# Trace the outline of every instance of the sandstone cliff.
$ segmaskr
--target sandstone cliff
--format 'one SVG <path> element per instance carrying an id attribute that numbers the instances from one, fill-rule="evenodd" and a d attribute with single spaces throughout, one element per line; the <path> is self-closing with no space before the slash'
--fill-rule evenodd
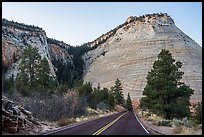
<path id="1" fill-rule="evenodd" d="M 2 64 L 3 70 L 5 73 L 6 78 L 11 77 L 13 74 L 14 78 L 19 72 L 18 69 L 20 61 L 21 55 L 26 46 L 30 45 L 37 48 L 42 58 L 44 57 L 47 58 L 51 71 L 51 75 L 56 78 L 56 72 L 57 68 L 54 66 L 53 61 L 54 60 L 60 61 L 64 64 L 71 63 L 73 66 L 72 57 L 68 52 L 67 49 L 71 46 L 60 41 L 58 41 L 53 39 L 47 38 L 45 31 L 38 27 L 33 26 L 6 20 L 7 19 L 2 19 Z"/>
<path id="2" fill-rule="evenodd" d="M 139 100 L 142 96 L 143 89 L 145 86 L 147 73 L 151 70 L 154 61 L 156 61 L 158 55 L 161 49 L 166 49 L 170 51 L 175 59 L 184 63 L 181 70 L 185 73 L 181 81 L 185 82 L 188 85 L 194 90 L 194 95 L 191 96 L 191 100 L 202 101 L 202 49 L 200 45 L 199 45 L 176 26 L 172 18 L 166 14 L 150 14 L 137 17 L 130 16 L 126 22 L 116 29 L 114 34 L 107 39 L 104 43 L 98 45 L 95 50 L 90 51 L 83 56 L 85 62 L 84 77 L 84 81 L 90 81 L 95 87 L 100 82 L 101 87 L 105 87 L 110 88 L 114 83 L 117 78 L 121 79 L 123 83 L 124 94 L 126 99 L 127 92 L 129 92 L 131 97 Z M 90 46 L 94 45 L 91 42 Z"/>

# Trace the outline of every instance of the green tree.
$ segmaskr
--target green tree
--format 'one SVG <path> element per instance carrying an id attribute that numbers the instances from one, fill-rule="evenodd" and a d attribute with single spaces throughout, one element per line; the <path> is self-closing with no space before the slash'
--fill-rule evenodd
<path id="1" fill-rule="evenodd" d="M 121 81 L 117 78 L 117 80 L 116 80 L 114 85 L 112 89 L 113 95 L 114 95 L 115 103 L 119 105 L 124 105 L 125 102 L 124 97 L 122 90 L 123 90 Z"/>
<path id="2" fill-rule="evenodd" d="M 86 82 L 86 83 L 79 87 L 79 89 L 77 91 L 79 94 L 80 95 L 90 96 L 93 90 L 92 91 L 92 86 L 90 82 Z"/>
<path id="3" fill-rule="evenodd" d="M 56 87 L 56 83 L 50 76 L 50 69 L 49 64 L 46 58 L 44 57 L 42 60 L 40 54 L 38 53 L 38 49 L 34 47 L 34 48 L 30 45 L 28 45 L 24 51 L 22 55 L 22 58 L 19 66 L 20 70 L 20 73 L 17 75 L 16 80 L 16 88 L 17 90 L 25 95 L 29 95 L 31 93 L 28 93 L 35 90 L 42 91 L 46 91 L 50 88 L 53 92 L 54 88 L 55 85 Z"/>
<path id="4" fill-rule="evenodd" d="M 133 110 L 132 103 L 129 93 L 128 94 L 126 101 L 126 108 L 130 111 L 132 111 Z"/>
<path id="5" fill-rule="evenodd" d="M 4 92 L 8 92 L 6 93 L 12 94 L 14 89 L 14 80 L 13 76 L 9 78 L 6 79 L 3 75 L 2 77 L 2 91 Z"/>
<path id="6" fill-rule="evenodd" d="M 46 89 L 48 89 L 50 86 L 51 80 L 52 80 L 49 74 L 50 74 L 50 69 L 49 64 L 46 58 L 44 57 L 40 62 L 37 68 L 37 72 L 36 76 L 38 79 L 38 85 L 39 85 L 41 90 Z"/>
<path id="7" fill-rule="evenodd" d="M 96 105 L 102 100 L 101 93 L 100 85 L 98 82 L 98 86 L 96 88 L 94 87 L 93 91 L 90 98 L 91 98 L 90 105 L 91 108 L 96 109 Z"/>
<path id="8" fill-rule="evenodd" d="M 189 107 L 190 103 L 189 100 L 192 93 L 193 95 L 193 90 L 188 86 L 181 82 L 180 81 L 184 73 L 178 69 L 182 67 L 182 63 L 179 61 L 175 62 L 175 61 L 172 57 L 171 53 L 168 50 L 162 49 L 158 56 L 158 60 L 154 62 L 153 67 L 149 73 L 148 71 L 147 80 L 147 84 L 144 89 L 143 93 L 144 97 L 141 100 L 141 106 L 148 108 L 150 111 L 159 115 L 163 115 L 164 117 L 168 119 L 172 119 L 174 117 L 179 118 L 186 117 L 190 116 L 190 112 Z"/>
<path id="9" fill-rule="evenodd" d="M 27 74 L 28 78 L 29 84 L 31 87 L 35 87 L 37 83 L 36 75 L 39 63 L 40 63 L 41 58 L 39 52 L 38 54 L 38 49 L 34 47 L 34 48 L 30 45 L 28 45 L 24 51 L 22 57 L 21 64 L 20 62 L 20 67 L 21 73 L 25 73 Z M 26 76 L 24 74 L 22 75 Z"/>
<path id="10" fill-rule="evenodd" d="M 21 67 L 20 73 L 18 73 L 16 79 L 15 78 L 16 90 L 18 91 L 24 95 L 27 96 L 30 94 L 30 87 L 28 79 L 29 81 L 28 77 L 29 76 L 25 73 L 24 68 Z"/>
<path id="11" fill-rule="evenodd" d="M 90 106 L 90 105 L 92 101 L 92 93 L 93 91 L 92 86 L 90 82 L 86 82 L 86 83 L 79 87 L 77 91 L 80 96 L 86 98 L 87 100 L 88 105 Z"/>
<path id="12" fill-rule="evenodd" d="M 115 106 L 115 102 L 113 94 L 110 92 L 108 98 L 108 104 L 113 108 Z"/>
<path id="13" fill-rule="evenodd" d="M 96 109 L 97 104 L 102 103 L 102 102 L 107 104 L 110 105 L 111 108 L 113 108 L 115 104 L 114 100 L 114 96 L 113 95 L 109 90 L 110 89 L 105 88 L 101 89 L 100 86 L 99 82 L 98 85 L 96 88 L 95 87 L 91 95 L 91 99 L 90 106 L 91 108 Z"/>
<path id="14" fill-rule="evenodd" d="M 195 110 L 195 118 L 197 122 L 197 123 L 202 124 L 202 102 L 199 102 L 196 107 Z"/>

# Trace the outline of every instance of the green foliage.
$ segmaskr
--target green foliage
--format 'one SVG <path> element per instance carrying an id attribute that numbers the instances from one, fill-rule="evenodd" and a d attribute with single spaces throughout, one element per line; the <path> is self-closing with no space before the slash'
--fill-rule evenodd
<path id="1" fill-rule="evenodd" d="M 189 104 L 190 106 L 189 100 L 192 93 L 193 95 L 193 90 L 188 86 L 181 82 L 180 81 L 184 73 L 179 70 L 180 67 L 181 69 L 182 63 L 179 61 L 175 62 L 175 61 L 172 57 L 171 53 L 167 50 L 162 49 L 158 56 L 158 60 L 154 62 L 153 67 L 149 73 L 148 71 L 147 80 L 147 84 L 144 89 L 143 94 L 145 97 L 144 96 L 141 100 L 141 106 L 146 107 L 152 112 L 165 117 L 167 119 L 172 119 L 173 117 L 180 118 L 185 117 L 189 117 L 190 115 Z"/>
<path id="2" fill-rule="evenodd" d="M 112 95 L 111 91 L 109 91 L 108 102 L 108 103 L 111 107 L 112 109 L 115 105 L 115 102 L 113 94 Z"/>
<path id="3" fill-rule="evenodd" d="M 128 94 L 126 101 L 126 105 L 125 105 L 128 110 L 131 111 L 133 110 L 132 103 L 129 93 Z"/>
<path id="4" fill-rule="evenodd" d="M 173 118 L 172 123 L 176 126 L 183 125 L 187 127 L 192 127 L 193 125 L 193 121 L 189 119 L 186 117 L 185 117 L 181 119 Z"/>
<path id="5" fill-rule="evenodd" d="M 196 111 L 195 114 L 195 118 L 197 123 L 202 124 L 202 102 L 199 102 L 196 107 L 195 110 Z"/>
<path id="6" fill-rule="evenodd" d="M 98 104 L 102 103 L 102 102 L 109 105 L 112 109 L 113 108 L 115 104 L 114 99 L 114 97 L 112 93 L 106 88 L 100 89 L 100 85 L 99 83 L 96 89 L 95 87 L 91 96 L 91 98 L 90 107 L 96 109 L 97 105 Z"/>
<path id="7" fill-rule="evenodd" d="M 4 79 L 6 78 L 2 76 L 2 91 L 4 92 L 8 92 L 6 93 L 12 94 L 14 89 L 14 79 L 15 78 L 11 77 L 7 79 Z"/>
<path id="8" fill-rule="evenodd" d="M 20 68 L 20 72 L 21 73 L 17 74 L 16 81 L 16 89 L 21 93 L 24 95 L 30 95 L 30 92 L 35 91 L 48 91 L 48 89 L 52 89 L 56 86 L 56 82 L 50 77 L 50 70 L 48 62 L 46 58 L 41 59 L 41 57 L 39 53 L 37 48 L 33 48 L 30 44 L 29 46 L 27 46 L 23 53 L 19 68 Z"/>
<path id="9" fill-rule="evenodd" d="M 30 91 L 31 87 L 29 84 L 28 79 L 29 81 L 28 76 L 24 71 L 22 71 L 18 74 L 17 75 L 17 76 L 15 80 L 16 86 L 16 90 L 18 91 L 25 96 L 26 96 L 30 95 Z"/>
<path id="10" fill-rule="evenodd" d="M 174 125 L 177 126 L 181 125 L 182 123 L 183 122 L 179 119 L 175 118 L 172 119 L 174 120 L 172 120 Z"/>
<path id="11" fill-rule="evenodd" d="M 182 120 L 182 124 L 187 127 L 192 127 L 193 124 L 191 120 L 190 120 L 186 117 L 185 116 Z"/>
<path id="12" fill-rule="evenodd" d="M 37 83 L 38 81 L 38 86 L 39 86 L 41 90 L 45 90 L 49 89 L 50 85 L 51 86 L 50 84 L 52 80 L 52 79 L 49 74 L 50 74 L 50 69 L 47 59 L 44 57 L 40 62 L 38 68 L 37 67 L 37 72 L 36 77 L 38 78 Z"/>
<path id="13" fill-rule="evenodd" d="M 84 62 L 82 58 L 82 55 L 85 55 L 83 54 L 91 50 L 91 47 L 90 47 L 86 45 L 82 45 L 80 46 L 75 46 L 77 47 L 70 46 L 70 49 L 69 47 L 68 51 L 72 56 L 73 54 L 73 63 L 75 67 L 75 69 L 74 69 L 77 73 L 78 74 L 74 77 L 77 79 L 82 79 L 83 69 Z"/>
<path id="14" fill-rule="evenodd" d="M 80 88 L 76 91 L 80 94 L 78 95 L 84 95 L 89 97 L 91 94 L 93 90 L 92 91 L 92 86 L 90 82 L 88 82 L 79 87 Z"/>
<path id="15" fill-rule="evenodd" d="M 73 56 L 72 61 L 73 61 L 73 65 L 71 62 L 66 64 L 65 64 L 60 60 L 52 59 L 52 64 L 57 68 L 55 74 L 56 72 L 57 79 L 59 84 L 68 84 L 71 88 L 76 87 L 77 87 L 81 86 L 83 82 L 82 78 L 83 72 L 83 68 L 84 62 L 82 58 L 81 58 L 84 53 L 85 53 L 92 49 L 91 48 L 84 44 L 85 45 L 77 46 L 75 47 L 71 46 L 67 49 L 69 54 Z M 59 41 L 54 40 L 50 39 L 49 38 L 49 42 L 54 43 L 58 43 L 59 45 Z"/>
<path id="16" fill-rule="evenodd" d="M 30 45 L 28 45 L 24 51 L 22 57 L 22 59 L 20 65 L 20 69 L 22 73 L 26 73 L 28 77 L 29 85 L 29 86 L 34 87 L 36 86 L 37 81 L 36 74 L 38 67 L 41 58 L 39 52 L 38 54 L 38 49 L 34 47 L 34 48 Z"/>
<path id="17" fill-rule="evenodd" d="M 157 121 L 159 122 L 155 125 L 160 126 L 167 126 L 171 127 L 172 125 L 170 120 L 160 120 L 162 121 Z"/>
<path id="18" fill-rule="evenodd" d="M 73 87 L 81 87 L 79 86 L 83 85 L 83 80 L 79 79 L 75 79 L 77 80 L 74 80 L 74 84 Z"/>
<path id="19" fill-rule="evenodd" d="M 63 64 L 60 60 L 56 61 L 57 60 L 52 60 L 53 65 L 57 68 L 56 74 L 57 78 L 59 84 L 67 84 L 71 87 L 73 87 L 74 79 L 78 80 L 76 79 L 78 78 L 76 78 L 78 74 L 78 72 L 74 70 L 74 67 L 70 64 L 72 63 Z"/>
<path id="20" fill-rule="evenodd" d="M 62 85 L 64 84 L 61 84 L 57 86 L 55 93 L 58 94 L 63 95 L 63 93 L 67 92 L 69 88 L 70 87 L 66 84 Z"/>
<path id="21" fill-rule="evenodd" d="M 122 85 L 121 81 L 117 78 L 117 80 L 115 82 L 114 86 L 112 87 L 112 91 L 114 96 L 115 102 L 116 104 L 124 106 L 125 104 L 124 96 L 122 91 L 123 89 L 122 90 Z"/>

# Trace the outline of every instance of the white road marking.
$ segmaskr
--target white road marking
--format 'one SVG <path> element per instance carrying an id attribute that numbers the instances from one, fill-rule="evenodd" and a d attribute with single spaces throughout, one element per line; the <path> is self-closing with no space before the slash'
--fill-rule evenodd
<path id="1" fill-rule="evenodd" d="M 144 127 L 136 115 L 134 111 L 133 112 L 136 118 L 139 122 L 140 124 L 147 133 L 149 134 L 148 130 Z"/>

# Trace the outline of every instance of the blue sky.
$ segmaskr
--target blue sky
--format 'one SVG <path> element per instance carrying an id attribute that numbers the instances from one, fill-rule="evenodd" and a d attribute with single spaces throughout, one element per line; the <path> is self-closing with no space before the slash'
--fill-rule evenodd
<path id="1" fill-rule="evenodd" d="M 129 16 L 140 16 L 145 14 L 158 13 L 168 13 L 174 20 L 176 25 L 186 34 L 202 46 L 202 2 L 2 2 L 2 17 L 7 19 L 30 25 L 34 25 L 43 28 L 46 32 L 47 36 L 64 42 L 73 46 L 82 44 L 93 40 L 112 29 L 121 24 L 124 23 Z"/>

